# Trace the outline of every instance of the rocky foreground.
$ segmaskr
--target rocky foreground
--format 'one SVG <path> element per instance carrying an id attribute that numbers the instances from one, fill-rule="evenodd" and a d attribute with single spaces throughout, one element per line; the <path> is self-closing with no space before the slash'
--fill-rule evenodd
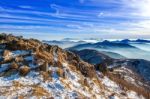
<path id="1" fill-rule="evenodd" d="M 31 98 L 35 98 L 35 99 L 39 98 L 58 99 L 111 99 L 142 99 L 147 98 L 140 93 L 136 93 L 134 90 L 130 90 L 127 88 L 109 79 L 110 78 L 99 70 L 96 70 L 94 66 L 82 60 L 75 54 L 71 52 L 63 50 L 57 46 L 53 46 L 46 44 L 44 44 L 37 40 L 33 39 L 25 39 L 21 37 L 17 37 L 12 35 L 0 34 L 0 99 L 6 98 L 13 99 L 19 98 L 20 99 L 24 98 L 26 99 Z"/>

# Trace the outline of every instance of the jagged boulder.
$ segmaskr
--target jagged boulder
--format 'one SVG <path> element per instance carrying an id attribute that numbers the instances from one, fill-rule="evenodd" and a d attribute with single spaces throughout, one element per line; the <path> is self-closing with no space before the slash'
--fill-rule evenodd
<path id="1" fill-rule="evenodd" d="M 46 72 L 42 71 L 41 73 L 43 76 L 44 80 L 46 80 L 50 78 L 50 76 L 48 72 Z"/>
<path id="2" fill-rule="evenodd" d="M 39 67 L 41 71 L 43 71 L 47 72 L 49 69 L 48 70 L 49 66 L 47 62 L 46 62 Z"/>
<path id="3" fill-rule="evenodd" d="M 19 68 L 19 66 L 16 62 L 12 62 L 10 66 L 10 69 L 15 69 L 15 70 Z"/>
<path id="4" fill-rule="evenodd" d="M 4 49 L 3 56 L 4 61 L 7 61 L 11 59 L 11 55 L 12 55 L 11 51 L 7 50 L 5 50 Z"/>
<path id="5" fill-rule="evenodd" d="M 95 68 L 99 71 L 105 73 L 107 73 L 108 69 L 106 64 L 104 63 L 99 64 L 95 65 Z"/>
<path id="6" fill-rule="evenodd" d="M 27 75 L 30 71 L 30 67 L 26 66 L 22 66 L 21 68 L 20 66 L 19 73 L 22 77 L 23 76 Z"/>
<path id="7" fill-rule="evenodd" d="M 23 62 L 24 60 L 24 59 L 21 55 L 20 57 L 18 56 L 19 57 L 15 57 L 15 61 L 18 62 Z"/>
<path id="8" fill-rule="evenodd" d="M 91 78 L 96 77 L 96 74 L 94 66 L 82 61 L 81 61 L 77 67 L 77 69 L 81 71 L 82 74 L 86 77 L 90 77 Z"/>

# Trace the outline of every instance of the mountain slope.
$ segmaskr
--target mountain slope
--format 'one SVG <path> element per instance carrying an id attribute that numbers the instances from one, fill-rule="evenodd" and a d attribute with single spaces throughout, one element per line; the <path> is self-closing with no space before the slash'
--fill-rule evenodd
<path id="1" fill-rule="evenodd" d="M 24 39 L 21 37 L 17 37 L 10 35 L 1 34 L 0 37 L 0 98 L 47 98 L 54 99 L 52 98 L 65 99 L 87 98 L 98 99 L 117 98 L 126 99 L 128 98 L 143 99 L 144 97 L 130 90 L 125 90 L 100 72 L 95 70 L 94 66 L 81 60 L 77 55 L 71 52 L 63 50 L 57 46 L 51 46 L 47 44 L 44 44 L 37 40 L 33 39 Z"/>
<path id="2" fill-rule="evenodd" d="M 110 78 L 114 80 L 118 83 L 122 84 L 124 86 L 128 87 L 129 89 L 131 88 L 138 91 L 138 89 L 141 93 L 143 92 L 148 98 L 150 94 L 150 76 L 149 74 L 150 70 L 150 61 L 148 61 L 140 59 L 115 59 L 108 57 L 110 56 L 105 55 L 102 53 L 95 50 L 85 49 L 86 50 L 77 51 L 73 51 L 77 54 L 84 60 L 89 63 L 93 64 L 97 70 L 105 71 L 105 74 Z M 108 72 L 107 70 L 108 68 Z M 130 88 L 129 86 L 130 84 Z M 148 92 L 149 94 L 147 94 Z"/>

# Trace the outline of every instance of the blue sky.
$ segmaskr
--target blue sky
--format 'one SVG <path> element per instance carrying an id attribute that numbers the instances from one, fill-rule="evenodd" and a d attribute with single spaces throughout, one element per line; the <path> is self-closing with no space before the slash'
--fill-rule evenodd
<path id="1" fill-rule="evenodd" d="M 92 37 L 108 39 L 108 38 L 112 39 L 113 38 L 117 39 L 118 38 L 150 38 L 150 10 L 149 12 L 150 6 L 150 0 L 0 0 L 0 32 L 12 33 L 16 35 L 22 35 L 26 37 L 32 37 L 40 39 L 61 39 L 65 37 L 78 38 L 88 38 Z"/>

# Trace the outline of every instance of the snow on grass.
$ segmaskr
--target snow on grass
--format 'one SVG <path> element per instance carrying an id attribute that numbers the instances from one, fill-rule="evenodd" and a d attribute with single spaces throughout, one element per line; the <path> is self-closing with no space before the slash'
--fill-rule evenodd
<path id="1" fill-rule="evenodd" d="M 26 76 L 24 77 L 20 77 L 16 80 L 14 81 L 19 81 L 21 84 L 26 85 L 36 85 L 43 81 L 43 78 L 38 74 L 40 73 L 36 72 L 33 71 L 31 72 Z"/>
<path id="2" fill-rule="evenodd" d="M 130 99 L 144 99 L 144 97 L 142 96 L 137 95 L 137 93 L 133 91 L 129 91 L 128 90 L 127 95 Z"/>
<path id="3" fill-rule="evenodd" d="M 40 66 L 32 63 L 29 63 L 29 67 L 32 69 L 39 67 Z"/>
<path id="4" fill-rule="evenodd" d="M 119 97 L 114 95 L 115 96 L 110 96 L 109 99 L 121 99 Z"/>
<path id="5" fill-rule="evenodd" d="M 12 51 L 12 56 L 15 57 L 20 55 L 24 55 L 29 54 L 29 51 L 23 50 L 15 50 L 17 51 Z"/>
<path id="6" fill-rule="evenodd" d="M 7 96 L 0 96 L 0 99 L 7 99 Z"/>
<path id="7" fill-rule="evenodd" d="M 33 56 L 26 56 L 24 59 L 27 61 L 32 61 L 33 60 Z"/>
<path id="8" fill-rule="evenodd" d="M 17 51 L 13 51 L 9 52 L 5 57 L 2 58 L 9 59 L 10 57 L 13 58 L 14 58 L 21 55 L 21 56 L 29 54 L 29 51 L 23 50 L 15 50 Z"/>
<path id="9" fill-rule="evenodd" d="M 101 79 L 102 83 L 105 87 L 107 90 L 105 90 L 106 94 L 106 95 L 110 95 L 110 93 L 114 93 L 119 94 L 122 92 L 123 92 L 123 91 L 119 85 L 118 85 L 113 81 L 108 78 L 109 77 L 103 76 L 105 77 Z M 109 90 L 109 91 L 108 92 L 108 90 Z"/>
<path id="10" fill-rule="evenodd" d="M 13 81 L 16 79 L 18 79 L 19 75 L 18 74 L 14 74 L 8 77 L 0 77 L 0 86 L 4 87 L 5 86 L 12 86 Z"/>
<path id="11" fill-rule="evenodd" d="M 55 70 L 54 72 L 53 70 L 52 75 L 53 80 L 58 80 L 59 78 L 59 76 Z"/>
<path id="12" fill-rule="evenodd" d="M 78 81 L 79 81 L 80 76 L 79 76 L 75 73 L 71 71 L 69 72 L 67 72 L 65 71 L 66 74 L 68 79 L 73 85 L 74 87 L 78 88 L 82 87 L 81 86 Z"/>
<path id="13" fill-rule="evenodd" d="M 12 57 L 13 53 L 11 52 L 7 52 L 9 53 L 5 56 L 3 56 L 3 58 L 8 59 L 11 57 Z"/>
<path id="14" fill-rule="evenodd" d="M 66 63 L 62 63 L 63 67 L 66 68 L 67 68 L 68 64 Z"/>
<path id="15" fill-rule="evenodd" d="M 0 73 L 5 71 L 5 70 L 9 69 L 10 64 L 9 63 L 7 64 L 1 64 L 0 67 Z"/>
<path id="16" fill-rule="evenodd" d="M 11 96 L 16 96 L 16 98 L 21 95 L 24 96 L 33 94 L 30 92 L 32 92 L 32 88 L 30 87 L 20 87 L 18 88 L 17 89 L 17 90 L 12 92 Z"/>
<path id="17" fill-rule="evenodd" d="M 38 98 L 32 96 L 32 87 L 30 86 L 36 85 L 43 88 L 45 90 L 52 96 L 56 98 L 54 99 L 65 99 L 65 97 L 68 97 L 70 99 L 74 99 L 78 97 L 79 96 L 78 92 L 79 93 L 84 96 L 89 97 L 93 97 L 94 94 L 97 99 L 105 99 L 105 95 L 108 98 L 111 93 L 115 93 L 119 94 L 121 91 L 120 87 L 114 82 L 112 81 L 107 77 L 101 78 L 102 84 L 108 88 L 106 89 L 109 89 L 109 91 L 107 90 L 103 91 L 104 92 L 102 96 L 101 91 L 104 89 L 100 89 L 98 85 L 96 85 L 94 81 L 92 79 L 88 78 L 86 78 L 87 80 L 87 82 L 92 89 L 90 89 L 90 92 L 88 87 L 83 85 L 79 83 L 79 80 L 84 80 L 85 77 L 79 73 L 77 72 L 73 72 L 69 67 L 67 63 L 63 63 L 63 69 L 65 73 L 66 77 L 64 80 L 64 78 L 60 78 L 58 74 L 55 72 L 59 69 L 57 68 L 59 67 L 49 66 L 49 70 L 52 70 L 52 76 L 51 74 L 52 80 L 44 80 L 42 75 L 38 72 L 34 71 L 30 71 L 26 76 L 19 76 L 19 74 L 17 73 L 12 75 L 8 77 L 0 77 L 0 87 L 10 86 L 9 93 L 11 93 L 11 94 L 9 98 L 17 98 L 19 94 L 20 95 L 24 95 L 34 98 Z M 128 92 L 127 98 L 128 97 L 134 99 L 142 99 L 144 98 L 139 98 L 136 93 L 132 92 Z M 14 83 L 12 82 L 17 81 L 18 83 L 26 87 L 20 87 L 16 90 L 14 92 L 15 87 L 13 85 Z M 113 95 L 115 96 L 111 96 L 110 99 L 119 99 L 117 95 Z M 64 85 L 68 85 L 69 86 L 68 88 Z M 59 79 L 63 79 L 63 83 L 61 80 Z M 2 90 L 3 89 L 0 89 L 0 93 Z M 2 68 L 4 66 L 3 64 Z M 5 99 L 5 96 L 4 97 Z"/>
<path id="18" fill-rule="evenodd" d="M 115 82 L 111 81 L 108 77 L 105 76 L 102 80 L 102 82 L 105 86 L 113 88 L 118 88 L 118 86 Z"/>

